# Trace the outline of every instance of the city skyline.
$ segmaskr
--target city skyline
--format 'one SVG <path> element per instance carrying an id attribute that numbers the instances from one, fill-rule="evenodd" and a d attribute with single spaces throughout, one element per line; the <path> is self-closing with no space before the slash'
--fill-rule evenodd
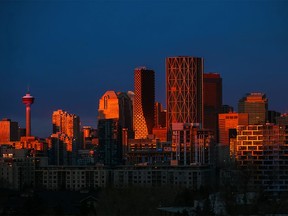
<path id="1" fill-rule="evenodd" d="M 173 56 L 192 56 L 204 58 L 204 73 L 213 72 L 219 73 L 223 79 L 223 104 L 232 105 L 236 112 L 238 100 L 249 92 L 261 92 L 266 94 L 269 101 L 269 108 L 283 113 L 288 111 L 288 104 L 282 93 L 288 91 L 286 80 L 287 65 L 285 61 L 288 55 L 287 28 L 288 17 L 287 13 L 288 3 L 283 1 L 247 2 L 178 1 L 141 1 L 133 2 L 129 1 L 69 2 L 15 2 L 1 1 L 0 6 L 0 68 L 1 74 L 0 97 L 1 103 L 0 118 L 8 118 L 19 123 L 20 127 L 25 127 L 25 108 L 20 99 L 26 92 L 26 88 L 30 85 L 31 93 L 36 99 L 31 112 L 32 135 L 44 137 L 52 134 L 52 124 L 51 117 L 54 110 L 62 109 L 79 116 L 83 126 L 88 125 L 96 127 L 99 98 L 108 90 L 127 92 L 133 89 L 133 72 L 136 67 L 144 66 L 155 71 L 155 99 L 166 107 L 165 96 L 165 58 Z"/>

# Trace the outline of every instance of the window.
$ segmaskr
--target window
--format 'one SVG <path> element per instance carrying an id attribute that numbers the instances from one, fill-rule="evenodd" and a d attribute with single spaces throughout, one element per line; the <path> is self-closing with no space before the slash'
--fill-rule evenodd
<path id="1" fill-rule="evenodd" d="M 106 96 L 104 96 L 104 109 L 108 109 L 108 97 Z"/>

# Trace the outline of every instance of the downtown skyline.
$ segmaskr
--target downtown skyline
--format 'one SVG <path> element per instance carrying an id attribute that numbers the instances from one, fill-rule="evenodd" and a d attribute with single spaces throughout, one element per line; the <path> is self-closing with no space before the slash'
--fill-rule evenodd
<path id="1" fill-rule="evenodd" d="M 141 1 L 133 2 L 129 1 L 69 2 L 15 2 L 1 1 L 0 6 L 0 68 L 2 79 L 0 87 L 0 98 L 1 102 L 0 118 L 9 118 L 13 121 L 17 121 L 21 127 L 25 127 L 25 108 L 20 99 L 26 94 L 27 86 L 30 86 L 30 92 L 36 99 L 31 108 L 32 135 L 44 137 L 52 134 L 52 114 L 54 110 L 62 109 L 79 116 L 83 126 L 88 125 L 96 127 L 99 99 L 107 90 L 122 91 L 134 91 L 133 72 L 136 67 L 144 66 L 155 71 L 155 99 L 166 107 L 165 96 L 165 58 L 176 56 L 189 56 L 204 58 L 204 73 L 212 72 L 219 73 L 223 80 L 223 104 L 232 105 L 237 112 L 237 101 L 249 92 L 264 92 L 269 100 L 269 109 L 288 113 L 288 102 L 284 95 L 288 90 L 286 83 L 288 48 L 287 12 L 288 3 L 283 1 L 241 2 L 209 1 L 205 2 L 191 1 L 170 1 L 147 2 Z"/>

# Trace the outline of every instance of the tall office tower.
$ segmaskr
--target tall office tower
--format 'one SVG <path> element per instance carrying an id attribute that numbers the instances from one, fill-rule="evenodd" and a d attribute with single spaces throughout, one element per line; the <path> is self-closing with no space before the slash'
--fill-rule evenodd
<path id="1" fill-rule="evenodd" d="M 17 141 L 19 140 L 18 133 L 18 122 L 13 122 L 9 119 L 5 118 L 0 121 L 0 144 L 3 143 L 13 141 Z"/>
<path id="2" fill-rule="evenodd" d="M 117 94 L 119 102 L 119 125 L 123 128 L 127 128 L 128 138 L 134 138 L 133 127 L 133 106 L 132 101 L 128 93 L 124 92 L 118 92 Z"/>
<path id="3" fill-rule="evenodd" d="M 26 106 L 26 137 L 30 137 L 31 135 L 31 106 L 34 102 L 34 97 L 30 95 L 29 91 L 27 94 L 26 92 L 26 95 L 22 97 L 22 101 Z"/>
<path id="4" fill-rule="evenodd" d="M 62 110 L 58 110 L 53 112 L 52 116 L 53 130 L 53 134 L 55 134 L 59 133 L 64 134 L 64 136 L 60 136 L 61 140 L 65 142 L 67 145 L 67 151 L 72 152 L 77 152 L 81 145 L 82 139 L 81 141 L 80 134 L 80 119 L 77 115 L 68 113 L 68 112 Z"/>
<path id="5" fill-rule="evenodd" d="M 246 96 L 239 100 L 238 105 L 238 112 L 241 113 L 248 113 L 249 115 L 249 124 L 265 124 L 268 118 L 268 99 L 267 99 L 265 94 L 261 93 L 248 93 Z"/>
<path id="6" fill-rule="evenodd" d="M 222 144 L 229 146 L 229 129 L 236 129 L 238 125 L 248 125 L 248 119 L 249 117 L 247 113 L 234 113 L 230 112 L 232 113 L 219 114 L 219 143 Z"/>
<path id="7" fill-rule="evenodd" d="M 165 128 L 166 126 L 166 110 L 163 110 L 162 104 L 158 102 L 155 102 L 154 108 L 154 112 L 155 116 L 154 119 L 154 128 Z"/>
<path id="8" fill-rule="evenodd" d="M 128 94 L 128 93 L 123 92 L 107 91 L 101 98 L 99 101 L 98 117 L 99 121 L 101 119 L 116 119 L 119 123 L 118 125 L 122 128 L 127 128 L 128 136 L 129 138 L 133 138 L 133 113 L 132 102 Z"/>
<path id="9" fill-rule="evenodd" d="M 146 138 L 150 134 L 152 134 L 152 130 L 154 125 L 154 113 L 155 91 L 155 74 L 153 70 L 146 69 L 145 67 L 135 68 L 134 75 L 134 85 L 135 91 L 134 89 L 135 94 L 134 99 L 134 123 L 135 139 Z"/>
<path id="10" fill-rule="evenodd" d="M 115 91 L 106 91 L 99 101 L 98 118 L 99 119 L 119 119 L 119 100 Z"/>
<path id="11" fill-rule="evenodd" d="M 217 143 L 218 141 L 218 114 L 221 113 L 222 105 L 222 79 L 218 73 L 204 73 L 203 80 L 203 93 L 204 115 L 204 123 L 203 127 L 206 129 L 212 130 L 214 133 L 214 137 Z"/>
<path id="12" fill-rule="evenodd" d="M 203 68 L 204 62 L 203 58 L 193 57 L 181 57 L 168 57 L 166 60 L 166 91 L 167 113 L 167 140 L 171 141 L 172 137 L 172 123 L 200 123 L 200 128 L 202 128 L 203 118 L 203 90 L 202 86 L 203 80 Z"/>

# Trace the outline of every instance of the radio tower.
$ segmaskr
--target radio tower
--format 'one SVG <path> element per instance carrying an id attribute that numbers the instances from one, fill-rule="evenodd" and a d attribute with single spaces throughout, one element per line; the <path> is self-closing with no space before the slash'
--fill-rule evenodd
<path id="1" fill-rule="evenodd" d="M 31 103 L 32 105 L 34 101 L 34 97 L 30 95 L 29 90 L 28 88 L 28 91 L 25 96 L 22 97 L 22 101 L 26 106 L 26 137 L 30 137 L 31 135 L 31 107 L 30 109 Z"/>

